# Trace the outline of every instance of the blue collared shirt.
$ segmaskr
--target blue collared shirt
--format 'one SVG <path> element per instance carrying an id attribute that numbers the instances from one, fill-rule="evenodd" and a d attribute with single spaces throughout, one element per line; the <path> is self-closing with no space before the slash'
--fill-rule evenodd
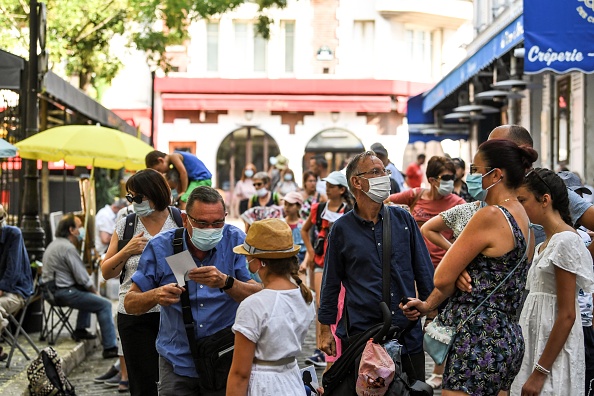
<path id="1" fill-rule="evenodd" d="M 13 226 L 6 225 L 0 228 L 0 290 L 11 293 L 17 294 L 25 298 L 29 297 L 33 292 L 32 272 L 27 252 L 25 248 L 21 230 Z"/>
<path id="2" fill-rule="evenodd" d="M 239 304 L 226 293 L 213 288 L 190 281 L 185 285 L 188 289 L 195 326 L 195 339 L 202 338 L 234 324 L 236 312 Z M 167 307 L 161 307 L 160 326 L 156 344 L 157 352 L 171 364 L 176 374 L 189 377 L 197 377 L 183 321 L 181 303 L 177 303 Z M 144 292 L 168 284 L 177 282 L 175 276 L 164 258 L 173 255 L 173 241 L 176 230 L 169 230 L 159 234 L 148 243 L 141 256 L 137 271 L 132 277 L 132 281 Z M 250 280 L 244 256 L 233 253 L 232 248 L 244 242 L 245 233 L 236 227 L 226 224 L 223 230 L 223 237 L 216 247 L 210 251 L 203 261 L 192 256 L 197 266 L 215 266 L 223 273 L 228 274 L 243 282 Z M 187 250 L 187 231 L 184 231 L 183 250 Z"/>
<path id="3" fill-rule="evenodd" d="M 349 336 L 365 331 L 370 327 L 383 321 L 379 304 L 382 299 L 382 269 L 383 205 L 379 214 L 380 220 L 375 224 L 358 216 L 356 206 L 354 210 L 350 211 L 335 222 L 328 238 L 328 247 L 325 258 L 324 271 L 318 320 L 323 324 L 335 324 L 337 315 L 337 299 L 340 291 L 341 281 L 346 290 L 345 307 L 348 313 Z M 429 254 L 416 222 L 408 212 L 398 207 L 389 207 L 391 216 L 392 251 L 391 258 L 391 298 L 392 324 L 405 328 L 409 322 L 398 307 L 401 297 L 415 297 L 415 281 L 420 300 L 425 300 L 434 288 L 433 280 L 434 270 Z M 405 353 L 417 353 L 422 351 L 422 330 L 419 322 L 404 339 L 399 341 L 405 346 Z M 337 328 L 337 335 L 343 339 L 347 336 L 344 315 Z M 396 285 L 395 276 L 396 271 L 400 274 L 406 290 L 399 290 Z"/>

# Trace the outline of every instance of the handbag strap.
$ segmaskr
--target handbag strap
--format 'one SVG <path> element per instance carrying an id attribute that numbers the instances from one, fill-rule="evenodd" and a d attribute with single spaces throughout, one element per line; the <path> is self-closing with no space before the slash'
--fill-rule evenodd
<path id="1" fill-rule="evenodd" d="M 489 294 L 486 298 L 481 301 L 481 302 L 470 314 L 456 329 L 456 333 L 465 325 L 472 315 L 474 315 L 483 304 L 507 281 L 519 266 L 523 262 L 526 257 L 530 242 L 531 236 L 531 230 L 529 226 L 528 231 L 528 237 L 526 241 L 526 246 L 523 254 L 521 258 L 516 265 L 507 275 Z"/>
<path id="2" fill-rule="evenodd" d="M 195 324 L 191 308 L 188 288 L 187 284 L 180 296 L 180 301 L 182 309 L 182 314 L 185 330 L 189 344 L 190 351 L 194 362 L 196 371 L 197 371 L 198 350 L 197 349 L 195 334 Z M 183 249 L 183 234 L 184 228 L 180 227 L 175 230 L 175 236 L 173 242 L 174 254 L 180 253 Z"/>
<path id="3" fill-rule="evenodd" d="M 391 277 L 390 265 L 391 249 L 392 245 L 391 240 L 391 226 L 389 208 L 384 204 L 383 223 L 383 240 L 382 247 L 383 251 L 382 264 L 382 299 L 391 309 L 390 283 Z M 397 278 L 401 278 L 400 277 L 396 270 Z"/>

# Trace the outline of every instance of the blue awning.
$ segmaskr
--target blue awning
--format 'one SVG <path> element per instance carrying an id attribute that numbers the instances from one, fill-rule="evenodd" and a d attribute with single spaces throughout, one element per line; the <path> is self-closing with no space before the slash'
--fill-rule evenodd
<path id="1" fill-rule="evenodd" d="M 492 61 L 500 57 L 509 51 L 523 40 L 524 36 L 523 16 L 520 16 L 511 23 L 495 36 L 475 53 L 464 61 L 456 68 L 445 77 L 433 88 L 425 95 L 423 106 L 423 112 L 427 112 L 431 110 L 459 87 L 466 82 L 481 70 L 488 66 Z M 548 12 L 547 8 L 542 9 Z M 551 1 L 559 1 L 557 0 L 548 0 Z"/>
<path id="2" fill-rule="evenodd" d="M 409 98 L 407 104 L 407 117 L 409 125 L 414 124 L 434 124 L 434 116 L 432 111 L 426 112 L 423 111 L 424 93 L 417 95 Z"/>
<path id="3" fill-rule="evenodd" d="M 469 135 L 464 133 L 450 133 L 436 134 L 414 133 L 409 131 L 409 139 L 408 143 L 420 142 L 424 142 L 426 143 L 432 141 L 436 141 L 440 142 L 447 139 L 456 140 L 469 140 Z"/>
<path id="4" fill-rule="evenodd" d="M 594 72 L 594 5 L 592 1 L 573 2 L 554 0 L 541 0 L 539 1 L 524 1 L 525 39 L 524 72 L 528 74 L 536 73 L 547 70 L 559 73 L 578 71 L 589 73 Z"/>

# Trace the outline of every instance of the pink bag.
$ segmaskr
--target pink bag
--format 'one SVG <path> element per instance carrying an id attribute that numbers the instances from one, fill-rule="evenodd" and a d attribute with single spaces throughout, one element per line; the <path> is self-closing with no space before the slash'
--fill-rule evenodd
<path id="1" fill-rule="evenodd" d="M 395 365 L 393 361 L 382 345 L 376 344 L 371 338 L 366 345 L 361 358 L 356 385 L 356 392 L 358 396 L 383 396 L 387 391 L 389 386 L 392 382 L 395 374 Z"/>

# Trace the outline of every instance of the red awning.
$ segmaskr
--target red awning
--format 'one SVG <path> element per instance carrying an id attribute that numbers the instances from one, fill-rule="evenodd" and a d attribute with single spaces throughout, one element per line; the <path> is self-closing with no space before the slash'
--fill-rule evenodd
<path id="1" fill-rule="evenodd" d="M 392 102 L 391 97 L 386 95 L 376 96 L 300 95 L 252 95 L 230 94 L 179 94 L 163 93 L 161 97 L 163 110 L 257 110 L 280 111 L 332 111 L 355 112 L 384 113 L 390 112 L 392 108 Z"/>

